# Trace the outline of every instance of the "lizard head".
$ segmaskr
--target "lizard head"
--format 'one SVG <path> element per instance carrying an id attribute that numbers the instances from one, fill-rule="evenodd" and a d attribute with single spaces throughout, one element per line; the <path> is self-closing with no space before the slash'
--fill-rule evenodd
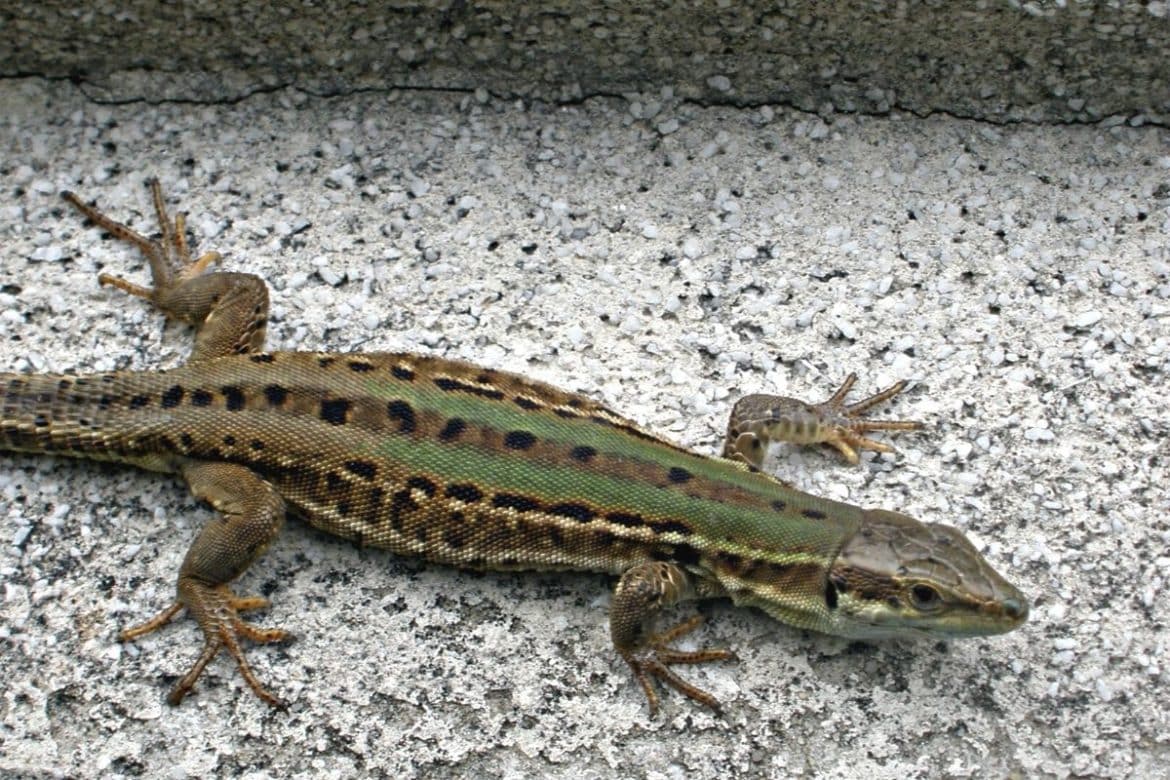
<path id="1" fill-rule="evenodd" d="M 993 569 L 961 531 L 948 525 L 922 523 L 902 514 L 884 510 L 867 510 L 860 530 L 842 548 L 828 573 L 825 596 L 834 633 L 861 638 L 912 635 L 945 637 L 974 636 L 1004 633 L 1025 623 L 1030 608 L 1024 595 Z"/>

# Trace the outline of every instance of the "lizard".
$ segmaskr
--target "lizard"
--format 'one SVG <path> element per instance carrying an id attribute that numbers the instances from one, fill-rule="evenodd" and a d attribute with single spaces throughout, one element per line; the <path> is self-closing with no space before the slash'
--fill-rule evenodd
<path id="1" fill-rule="evenodd" d="M 864 413 L 904 391 L 904 380 L 853 405 L 844 402 L 857 378 L 852 373 L 826 402 L 815 404 L 776 395 L 749 395 L 733 405 L 721 456 L 700 455 L 655 435 L 591 398 L 501 370 L 423 354 L 264 351 L 269 291 L 260 276 L 208 269 L 222 258 L 214 251 L 192 258 L 183 211 L 170 218 L 158 179 L 149 181 L 160 237 L 146 237 L 67 191 L 61 194 L 88 222 L 140 250 L 150 268 L 151 287 L 101 272 L 97 281 L 148 301 L 167 317 L 194 326 L 194 346 L 185 364 L 170 369 L 89 374 L 0 373 L 0 451 L 50 454 L 116 462 L 177 475 L 218 514 L 198 532 L 180 565 L 174 602 L 143 624 L 121 631 L 119 641 L 133 641 L 163 627 L 185 608 L 204 636 L 201 653 L 166 698 L 178 706 L 213 659 L 226 650 L 254 695 L 275 708 L 286 705 L 255 676 L 241 642 L 272 643 L 292 638 L 288 631 L 247 623 L 240 614 L 269 606 L 265 598 L 237 595 L 230 585 L 258 559 L 292 514 L 333 535 L 401 554 L 475 570 L 571 570 L 604 572 L 617 577 L 608 612 L 612 644 L 643 691 L 652 717 L 659 708 L 658 684 L 719 712 L 719 699 L 682 677 L 673 667 L 733 659 L 730 649 L 678 649 L 676 642 L 700 625 L 698 615 L 660 632 L 652 626 L 658 613 L 680 601 L 728 598 L 795 627 L 852 638 L 981 636 L 1008 632 L 1027 621 L 1026 597 L 994 569 L 959 529 L 883 509 L 867 509 L 805 493 L 761 470 L 770 443 L 829 444 L 856 465 L 859 450 L 893 451 L 867 432 L 921 430 L 921 422 L 869 419 Z"/>

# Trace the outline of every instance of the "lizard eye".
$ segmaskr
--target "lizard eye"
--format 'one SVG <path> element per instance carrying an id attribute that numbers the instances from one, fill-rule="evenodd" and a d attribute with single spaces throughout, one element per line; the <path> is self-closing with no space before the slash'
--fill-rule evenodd
<path id="1" fill-rule="evenodd" d="M 911 602 L 916 609 L 923 611 L 932 611 L 941 607 L 942 599 L 938 591 L 927 585 L 919 584 L 912 587 L 910 592 Z"/>

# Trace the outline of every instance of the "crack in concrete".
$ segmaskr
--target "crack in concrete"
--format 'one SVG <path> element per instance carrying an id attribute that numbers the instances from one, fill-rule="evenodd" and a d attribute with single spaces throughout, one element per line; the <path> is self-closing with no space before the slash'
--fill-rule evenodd
<path id="1" fill-rule="evenodd" d="M 896 102 L 886 111 L 871 111 L 860 109 L 853 111 L 836 110 L 827 116 L 818 111 L 807 110 L 787 101 L 709 100 L 690 98 L 673 98 L 661 102 L 704 108 L 729 108 L 758 111 L 763 108 L 783 109 L 802 115 L 819 117 L 827 121 L 836 115 L 844 116 L 887 117 L 899 112 L 912 115 L 920 119 L 947 118 L 995 127 L 1021 126 L 1044 127 L 1102 127 L 1119 126 L 1168 128 L 1170 121 L 1135 109 L 1128 113 L 1115 113 L 1096 119 L 1051 119 L 1041 120 L 1013 117 L 999 119 L 943 108 L 924 110 Z M 484 88 L 402 85 L 351 88 L 334 91 L 315 90 L 289 82 L 260 86 L 246 90 L 237 95 L 212 99 L 194 98 L 173 98 L 149 99 L 145 97 L 103 98 L 94 96 L 86 87 L 98 86 L 94 82 L 71 75 L 60 76 L 31 72 L 0 74 L 0 82 L 37 79 L 53 82 L 67 81 L 75 85 L 81 93 L 95 105 L 118 106 L 138 104 L 216 106 L 237 105 L 257 96 L 288 90 L 295 90 L 319 99 L 342 98 L 362 94 L 388 94 L 396 91 L 403 92 L 472 95 Z M 508 101 L 540 102 L 557 106 L 576 106 L 597 99 L 629 101 L 629 92 L 596 91 L 560 100 L 486 90 L 493 99 Z M 1144 121 L 1139 125 L 1129 124 L 1138 116 Z"/>

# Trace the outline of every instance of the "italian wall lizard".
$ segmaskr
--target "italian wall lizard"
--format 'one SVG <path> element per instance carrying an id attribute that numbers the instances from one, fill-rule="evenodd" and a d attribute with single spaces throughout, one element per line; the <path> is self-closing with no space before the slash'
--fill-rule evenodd
<path id="1" fill-rule="evenodd" d="M 867 420 L 863 413 L 902 391 L 903 382 L 853 405 L 845 404 L 853 376 L 826 402 L 814 405 L 779 396 L 749 395 L 733 407 L 722 457 L 707 457 L 676 446 L 590 399 L 517 375 L 442 358 L 403 353 L 340 354 L 263 351 L 269 298 L 264 280 L 248 273 L 206 272 L 219 255 L 190 256 L 183 213 L 169 219 L 158 181 L 150 183 L 162 238 L 151 240 L 65 192 L 64 198 L 95 224 L 139 249 L 149 261 L 154 284 L 148 288 L 102 273 L 98 281 L 149 301 L 167 316 L 195 326 L 195 346 L 186 364 L 172 370 L 78 375 L 1 374 L 0 450 L 64 455 L 119 462 L 179 475 L 219 513 L 194 539 L 179 570 L 176 601 L 152 619 L 119 635 L 129 641 L 159 629 L 185 608 L 203 630 L 203 651 L 168 696 L 177 705 L 220 651 L 228 651 L 256 696 L 276 707 L 282 702 L 259 681 L 245 660 L 240 641 L 275 642 L 289 637 L 284 630 L 257 628 L 238 613 L 267 606 L 265 599 L 236 596 L 229 585 L 265 551 L 289 512 L 332 534 L 402 554 L 473 569 L 597 570 L 619 576 L 610 608 L 611 640 L 645 692 L 652 713 L 658 708 L 655 679 L 716 710 L 720 702 L 678 675 L 671 667 L 730 658 L 727 649 L 679 650 L 673 642 L 696 627 L 696 618 L 656 634 L 647 625 L 660 610 L 682 600 L 728 597 L 798 627 L 851 637 L 986 635 L 1009 631 L 1027 620 L 1028 603 L 953 526 L 921 523 L 900 513 L 862 508 L 805 494 L 759 470 L 770 441 L 830 444 L 856 464 L 858 449 L 889 451 L 889 445 L 864 437 L 871 430 L 916 430 L 918 422 Z"/>

